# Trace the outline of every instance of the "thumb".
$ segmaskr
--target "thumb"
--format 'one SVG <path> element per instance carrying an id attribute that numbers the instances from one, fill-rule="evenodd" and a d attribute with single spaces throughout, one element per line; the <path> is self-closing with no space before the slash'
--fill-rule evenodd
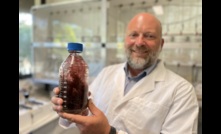
<path id="1" fill-rule="evenodd" d="M 89 99 L 88 103 L 88 107 L 90 111 L 93 115 L 97 115 L 101 113 L 101 111 L 96 107 L 92 101 L 92 99 Z"/>

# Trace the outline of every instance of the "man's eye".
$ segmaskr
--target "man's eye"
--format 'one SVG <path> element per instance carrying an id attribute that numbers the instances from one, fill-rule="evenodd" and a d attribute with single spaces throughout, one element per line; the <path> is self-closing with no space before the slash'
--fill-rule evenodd
<path id="1" fill-rule="evenodd" d="M 149 39 L 154 39 L 155 37 L 156 36 L 152 35 L 149 34 L 144 36 Z"/>
<path id="2" fill-rule="evenodd" d="M 135 37 L 139 34 L 134 33 L 129 35 L 132 37 Z"/>

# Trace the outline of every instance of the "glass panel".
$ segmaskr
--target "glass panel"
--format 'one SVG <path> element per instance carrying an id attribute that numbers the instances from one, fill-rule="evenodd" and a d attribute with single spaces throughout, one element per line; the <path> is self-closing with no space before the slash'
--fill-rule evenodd
<path id="1" fill-rule="evenodd" d="M 21 76 L 26 75 L 30 75 L 32 73 L 31 66 L 31 47 L 32 43 L 31 43 L 32 25 L 32 15 L 27 13 L 19 13 L 19 75 Z"/>
<path id="2" fill-rule="evenodd" d="M 100 2 L 70 2 L 66 4 L 60 4 L 41 6 L 43 7 L 35 7 L 32 9 L 34 26 L 33 39 L 34 42 L 56 42 L 54 43 L 69 42 L 71 41 L 76 42 L 100 42 L 100 38 L 101 20 L 101 13 Z"/>

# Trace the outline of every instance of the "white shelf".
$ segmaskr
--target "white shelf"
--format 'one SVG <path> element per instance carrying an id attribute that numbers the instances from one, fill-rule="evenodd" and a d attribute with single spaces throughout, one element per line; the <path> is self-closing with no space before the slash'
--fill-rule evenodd
<path id="1" fill-rule="evenodd" d="M 180 42 L 182 43 L 169 42 L 171 43 L 164 43 L 163 49 L 174 49 L 179 48 L 183 48 L 187 49 L 185 48 L 192 49 L 200 49 L 198 48 L 202 49 L 202 43 L 199 43 L 195 42 L 197 43 L 193 43 L 187 42 L 189 43 L 185 42 L 187 43 L 183 42 L 185 43 Z"/>
<path id="2" fill-rule="evenodd" d="M 56 80 L 50 79 L 40 78 L 42 79 L 38 78 L 34 78 L 33 81 L 35 83 L 49 84 L 52 85 L 58 85 L 59 84 L 59 80 L 58 79 Z"/>
<path id="3" fill-rule="evenodd" d="M 33 45 L 33 47 L 40 47 L 53 48 L 51 47 L 56 48 L 65 48 L 67 47 L 67 43 L 69 42 L 54 43 L 56 42 L 34 42 Z M 90 48 L 99 48 L 103 47 L 100 45 L 103 43 L 88 42 L 79 42 L 83 44 L 83 47 Z"/>
<path id="4" fill-rule="evenodd" d="M 66 47 L 66 43 L 60 43 L 48 42 L 44 42 L 40 43 L 41 42 L 37 43 L 33 43 L 33 47 L 50 47 L 48 48 L 53 47 L 61 48 L 59 47 L 63 48 Z"/>
<path id="5" fill-rule="evenodd" d="M 193 64 L 194 63 L 188 63 L 190 64 L 185 63 L 187 64 L 183 63 L 177 63 L 179 62 L 175 63 L 171 63 L 165 62 L 165 65 L 174 66 L 180 66 L 193 67 Z M 202 67 L 202 64 L 194 64 L 195 66 L 194 67 Z"/>

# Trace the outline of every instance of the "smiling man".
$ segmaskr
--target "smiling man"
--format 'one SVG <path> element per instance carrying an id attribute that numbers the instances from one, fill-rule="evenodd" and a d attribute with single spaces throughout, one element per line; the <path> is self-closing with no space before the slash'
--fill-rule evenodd
<path id="1" fill-rule="evenodd" d="M 57 86 L 54 90 L 55 96 L 51 100 L 53 104 L 53 109 L 59 114 L 60 118 L 59 123 L 62 127 L 67 128 L 74 126 L 77 126 L 82 134 L 163 134 L 197 134 L 198 112 L 199 109 L 196 95 L 192 84 L 180 76 L 169 70 L 165 67 L 163 61 L 158 58 L 164 43 L 162 36 L 162 29 L 160 21 L 154 16 L 148 13 L 140 13 L 132 18 L 127 27 L 124 46 L 127 59 L 124 63 L 108 66 L 103 69 L 89 87 L 90 94 L 91 93 L 88 105 L 88 111 L 84 111 L 81 115 L 70 114 L 62 111 L 62 106 L 63 100 L 55 95 L 59 93 L 59 89 Z"/>

